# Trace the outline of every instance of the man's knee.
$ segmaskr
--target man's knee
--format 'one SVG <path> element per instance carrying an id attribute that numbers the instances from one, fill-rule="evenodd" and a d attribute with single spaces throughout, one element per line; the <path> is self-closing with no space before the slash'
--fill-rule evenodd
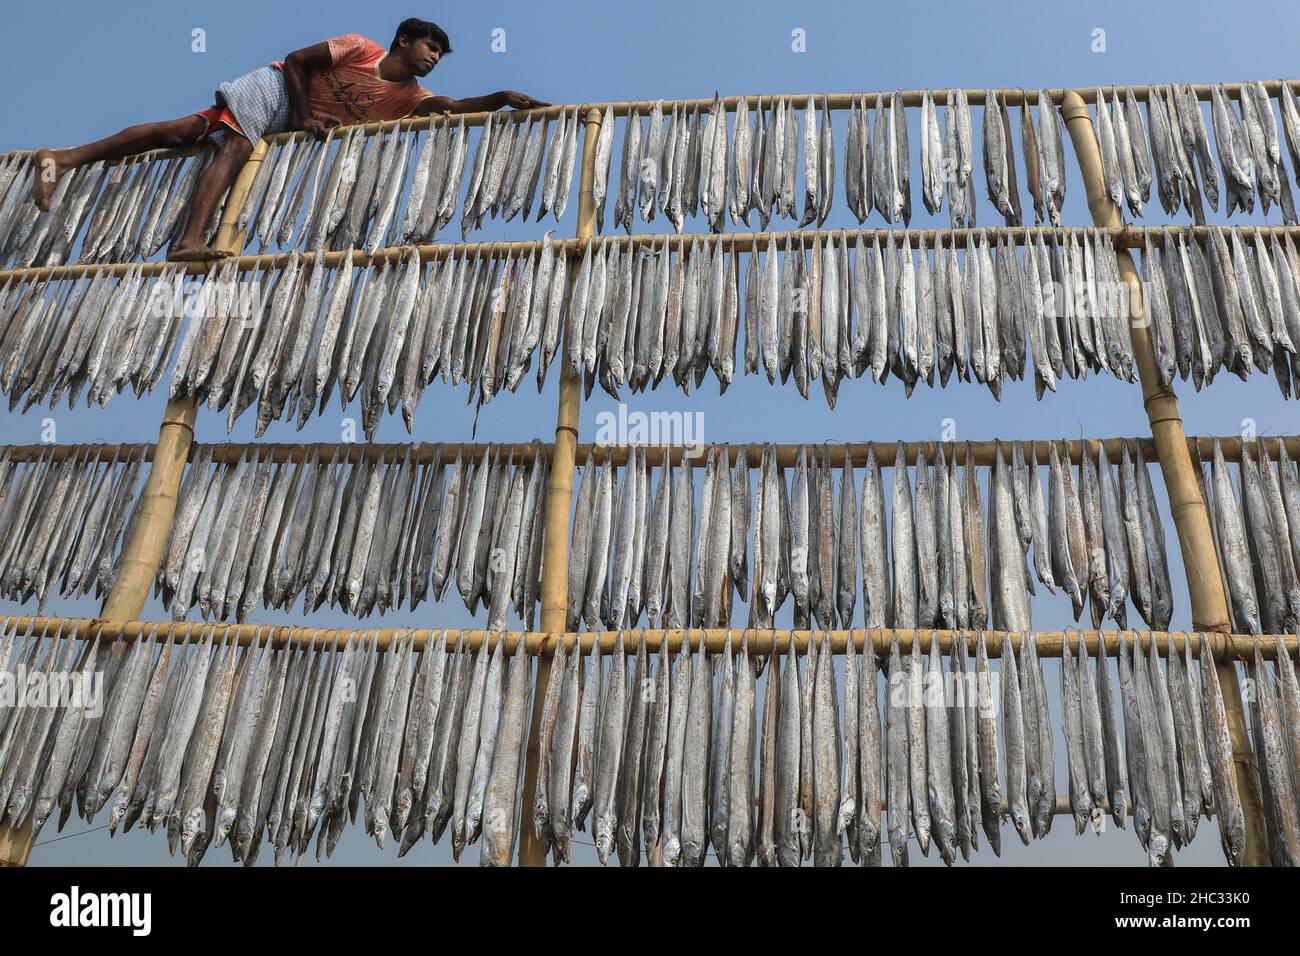
<path id="1" fill-rule="evenodd" d="M 251 155 L 253 147 L 250 141 L 246 137 L 226 130 L 226 138 L 221 150 L 222 157 L 233 162 L 242 163 L 248 160 Z"/>
<path id="2" fill-rule="evenodd" d="M 158 124 L 157 130 L 162 146 L 176 148 L 192 144 L 201 136 L 206 128 L 206 120 L 196 114 L 178 119 Z"/>

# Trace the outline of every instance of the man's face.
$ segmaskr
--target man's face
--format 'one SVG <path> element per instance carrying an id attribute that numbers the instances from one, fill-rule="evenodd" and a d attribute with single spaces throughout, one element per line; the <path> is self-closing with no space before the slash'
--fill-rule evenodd
<path id="1" fill-rule="evenodd" d="M 424 37 L 412 39 L 403 37 L 401 41 L 404 54 L 416 75 L 425 77 L 438 63 L 442 55 L 442 50 L 439 43 L 432 38 Z"/>

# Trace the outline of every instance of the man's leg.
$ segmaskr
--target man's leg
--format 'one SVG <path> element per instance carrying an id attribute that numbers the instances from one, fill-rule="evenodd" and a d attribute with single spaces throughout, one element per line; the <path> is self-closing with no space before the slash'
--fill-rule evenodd
<path id="1" fill-rule="evenodd" d="M 192 144 L 202 136 L 208 124 L 203 117 L 193 114 L 175 120 L 141 124 L 127 128 L 114 135 L 82 146 L 60 149 L 43 148 L 36 151 L 35 158 L 38 170 L 32 189 L 32 200 L 44 211 L 48 209 L 49 199 L 62 175 L 69 170 L 92 162 L 116 160 L 126 156 L 156 148 L 174 148 Z"/>
<path id="2" fill-rule="evenodd" d="M 225 129 L 226 139 L 217 156 L 200 177 L 189 211 L 189 217 L 183 235 L 170 251 L 167 258 L 174 261 L 202 260 L 227 257 L 233 253 L 227 250 L 214 250 L 204 243 L 205 232 L 218 203 L 252 153 L 252 144 L 243 136 Z"/>

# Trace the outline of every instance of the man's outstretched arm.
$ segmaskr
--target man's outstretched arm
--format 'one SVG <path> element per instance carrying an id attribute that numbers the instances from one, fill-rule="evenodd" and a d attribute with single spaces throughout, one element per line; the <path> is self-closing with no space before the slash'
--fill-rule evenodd
<path id="1" fill-rule="evenodd" d="M 331 67 L 333 61 L 327 40 L 293 51 L 285 57 L 283 71 L 286 87 L 292 108 L 301 129 L 311 132 L 321 139 L 327 134 L 329 128 L 338 124 L 337 119 L 315 117 L 312 113 L 308 94 L 310 70 Z"/>
<path id="2" fill-rule="evenodd" d="M 552 105 L 517 91 L 504 90 L 493 93 L 460 99 L 436 95 L 424 98 L 412 111 L 412 115 L 425 116 L 435 113 L 465 113 L 497 110 L 506 107 L 523 110 Z"/>

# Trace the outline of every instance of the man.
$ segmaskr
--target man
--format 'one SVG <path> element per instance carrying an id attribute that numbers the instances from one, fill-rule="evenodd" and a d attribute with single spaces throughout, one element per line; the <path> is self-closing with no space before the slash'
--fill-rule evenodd
<path id="1" fill-rule="evenodd" d="M 433 23 L 411 17 L 401 23 L 387 53 L 378 43 L 352 33 L 294 51 L 283 60 L 220 85 L 212 107 L 175 120 L 135 125 L 104 139 L 80 147 L 37 150 L 35 159 L 40 169 L 33 186 L 32 199 L 45 211 L 60 177 L 69 170 L 98 161 L 112 161 L 151 149 L 179 147 L 209 141 L 219 145 L 218 154 L 199 179 L 184 232 L 167 255 L 173 262 L 228 257 L 229 251 L 212 249 L 204 243 L 204 233 L 216 207 L 260 137 L 292 129 L 306 130 L 323 139 L 332 127 L 401 118 L 405 116 L 497 110 L 504 107 L 526 109 L 550 105 L 518 92 L 508 90 L 462 99 L 436 95 L 420 87 L 415 77 L 424 77 L 452 50 L 446 33 Z"/>

